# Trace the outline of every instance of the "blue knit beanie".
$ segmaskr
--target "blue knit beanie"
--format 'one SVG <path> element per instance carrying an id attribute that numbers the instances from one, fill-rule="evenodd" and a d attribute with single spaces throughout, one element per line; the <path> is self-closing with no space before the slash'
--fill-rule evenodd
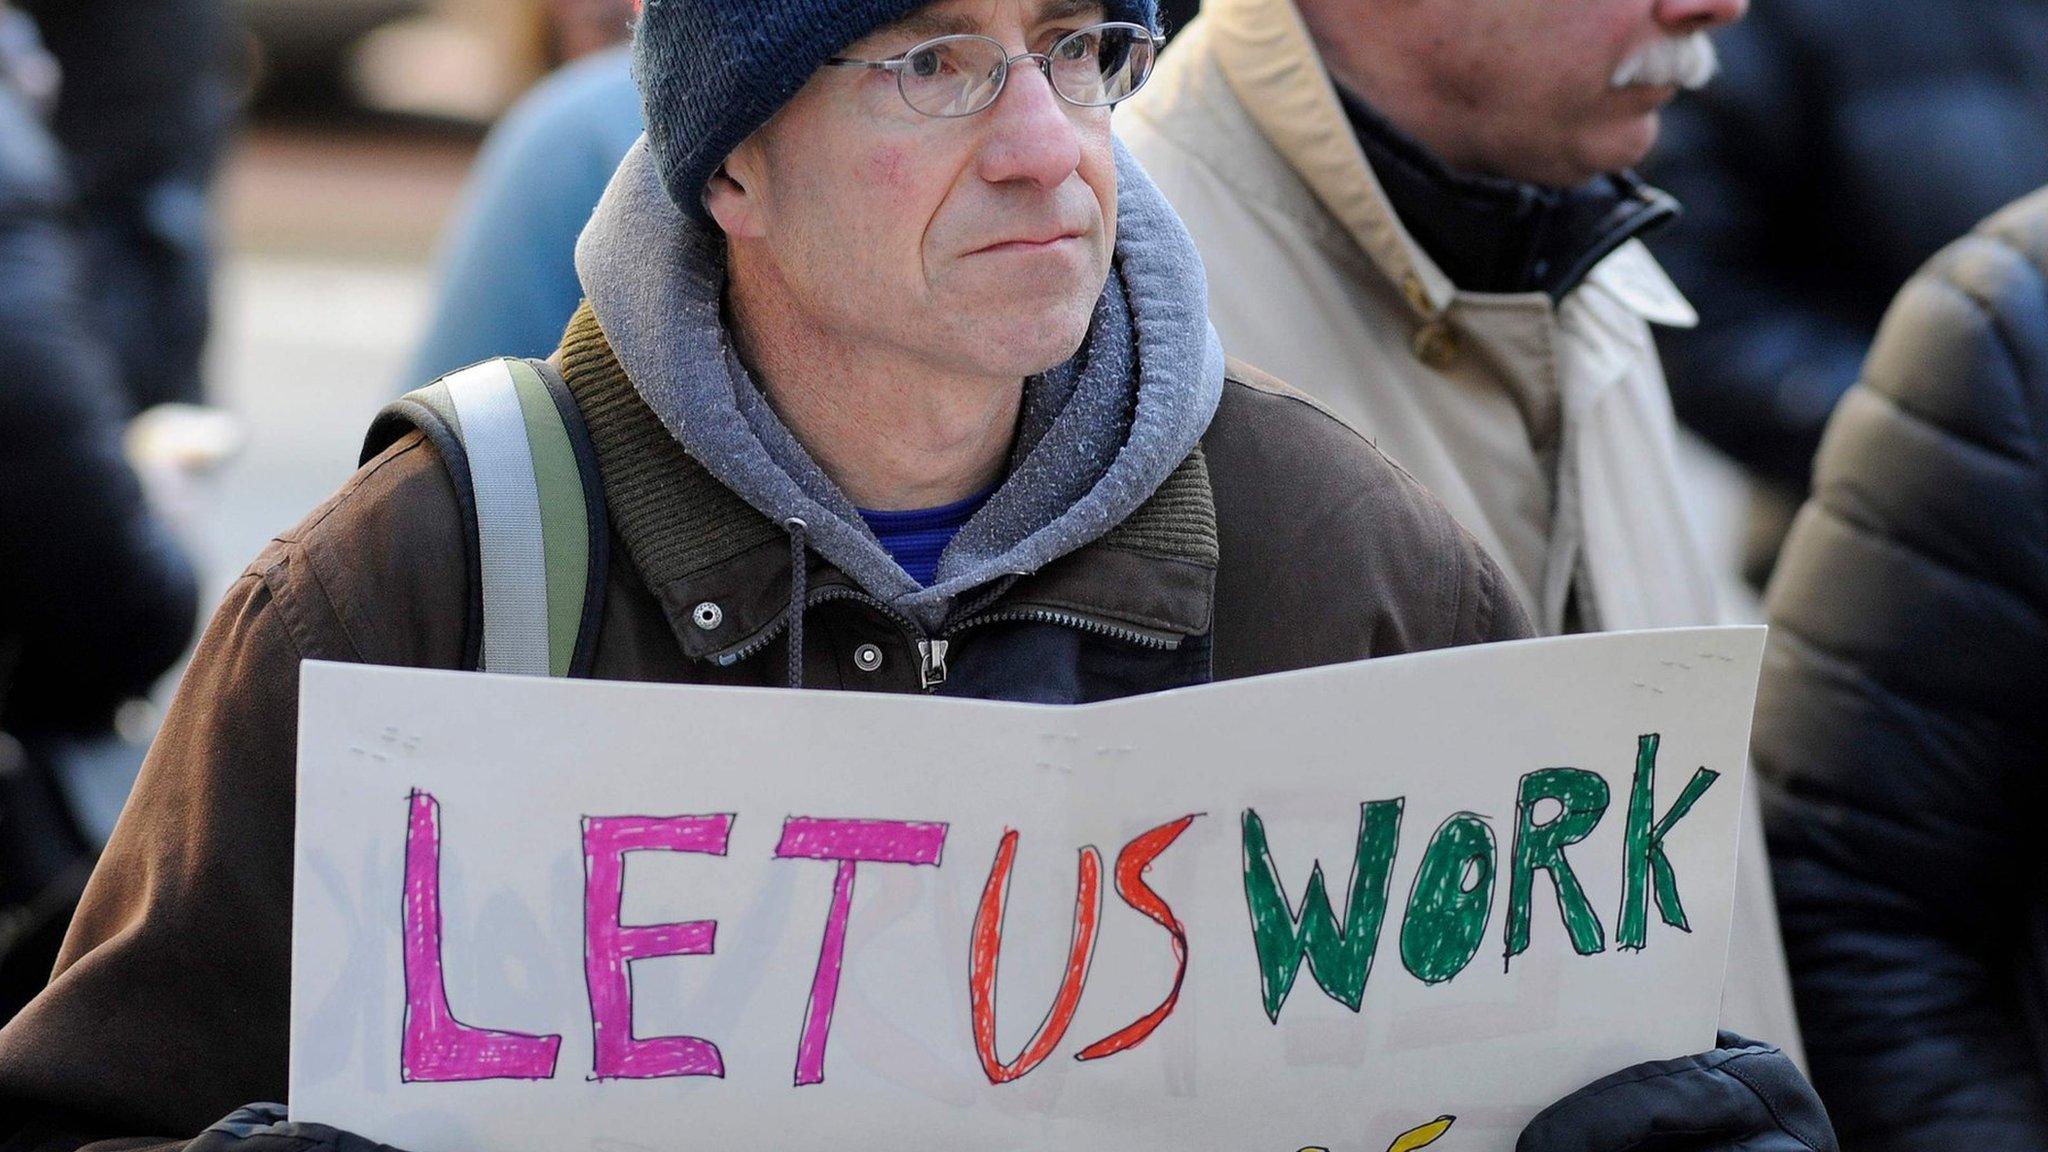
<path id="1" fill-rule="evenodd" d="M 646 0 L 635 34 L 633 72 L 642 96 L 650 148 L 671 198 L 683 213 L 703 224 L 710 221 L 702 202 L 703 188 L 733 150 L 791 99 L 825 61 L 853 42 L 928 5 L 933 0 Z M 1103 0 L 1107 18 L 1155 27 L 1156 0 Z"/>

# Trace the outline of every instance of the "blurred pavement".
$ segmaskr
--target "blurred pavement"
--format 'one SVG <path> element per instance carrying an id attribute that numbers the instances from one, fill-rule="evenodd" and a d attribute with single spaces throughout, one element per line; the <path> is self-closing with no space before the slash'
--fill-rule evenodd
<path id="1" fill-rule="evenodd" d="M 398 375 L 426 317 L 434 238 L 453 205 L 475 143 L 439 135 L 358 135 L 273 129 L 255 129 L 230 163 L 222 187 L 223 257 L 217 274 L 215 327 L 210 352 L 210 398 L 242 418 L 249 438 L 244 452 L 214 477 L 192 539 L 211 602 L 273 535 L 297 522 L 352 473 L 362 436 L 377 409 L 405 386 Z"/>

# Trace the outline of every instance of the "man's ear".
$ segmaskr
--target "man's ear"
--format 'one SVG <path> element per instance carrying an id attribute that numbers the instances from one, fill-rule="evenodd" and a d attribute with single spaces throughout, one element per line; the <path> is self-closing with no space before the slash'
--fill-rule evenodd
<path id="1" fill-rule="evenodd" d="M 704 198 L 705 209 L 729 239 L 758 239 L 765 231 L 759 183 L 746 159 L 736 152 L 717 170 L 706 184 Z"/>

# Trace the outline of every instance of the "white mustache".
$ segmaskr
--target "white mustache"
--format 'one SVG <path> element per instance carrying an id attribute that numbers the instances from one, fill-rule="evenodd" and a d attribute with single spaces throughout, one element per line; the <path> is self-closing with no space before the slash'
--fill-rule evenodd
<path id="1" fill-rule="evenodd" d="M 1656 87 L 1675 86 L 1690 90 L 1704 87 L 1718 71 L 1718 58 L 1713 44 L 1706 31 L 1697 31 L 1686 35 L 1661 38 L 1640 49 L 1621 64 L 1610 79 L 1611 86 L 1617 89 L 1637 85 Z"/>

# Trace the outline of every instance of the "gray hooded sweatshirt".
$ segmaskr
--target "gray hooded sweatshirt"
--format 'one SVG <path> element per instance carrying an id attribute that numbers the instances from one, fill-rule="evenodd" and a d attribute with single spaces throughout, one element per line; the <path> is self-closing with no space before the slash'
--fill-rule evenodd
<path id="1" fill-rule="evenodd" d="M 1117 144 L 1119 224 L 1112 269 L 1083 346 L 1071 360 L 1028 381 L 1019 431 L 1004 481 L 943 552 L 933 584 L 922 587 L 890 557 L 841 491 L 776 416 L 737 355 L 723 318 L 725 248 L 722 233 L 692 223 L 669 199 L 643 136 L 623 161 L 578 243 L 576 265 L 587 300 L 629 379 L 672 436 L 721 483 L 793 535 L 796 575 L 804 546 L 814 550 L 876 599 L 928 631 L 937 631 L 962 594 L 1013 575 L 1028 574 L 1100 537 L 1133 513 L 1198 444 L 1221 399 L 1224 355 L 1208 317 L 1204 276 L 1195 247 L 1176 215 L 1136 162 Z M 801 579 L 791 598 L 802 604 Z"/>

